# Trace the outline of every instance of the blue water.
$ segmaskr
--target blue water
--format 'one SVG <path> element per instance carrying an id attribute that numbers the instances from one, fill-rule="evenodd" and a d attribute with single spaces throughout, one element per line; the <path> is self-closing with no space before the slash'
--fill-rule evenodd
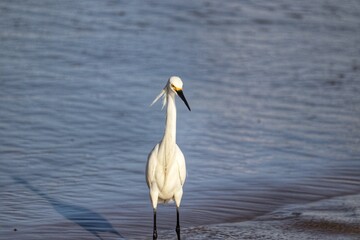
<path id="1" fill-rule="evenodd" d="M 162 136 L 165 117 L 160 104 L 148 107 L 171 75 L 179 75 L 184 81 L 184 92 L 193 111 L 188 111 L 182 101 L 177 101 L 178 117 L 177 141 L 186 158 L 188 174 L 181 210 L 182 227 L 247 220 L 275 210 L 287 204 L 308 202 L 339 195 L 360 192 L 360 5 L 356 0 L 337 1 L 332 0 L 288 2 L 284 0 L 266 1 L 157 1 L 136 2 L 132 1 L 10 1 L 2 0 L 0 6 L 0 239 L 99 239 L 114 239 L 123 236 L 129 239 L 151 238 L 152 214 L 144 173 L 147 155 Z M 175 205 L 159 206 L 158 216 L 159 234 L 175 227 Z"/>

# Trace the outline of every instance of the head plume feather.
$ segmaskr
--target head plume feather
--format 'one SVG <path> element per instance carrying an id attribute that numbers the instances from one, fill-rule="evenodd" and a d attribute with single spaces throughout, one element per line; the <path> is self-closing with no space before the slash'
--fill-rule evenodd
<path id="1" fill-rule="evenodd" d="M 162 96 L 163 98 L 163 102 L 162 109 L 164 108 L 167 102 L 166 96 L 167 94 L 167 87 L 165 87 L 161 92 L 154 100 L 151 104 L 150 106 L 151 106 L 157 102 Z"/>

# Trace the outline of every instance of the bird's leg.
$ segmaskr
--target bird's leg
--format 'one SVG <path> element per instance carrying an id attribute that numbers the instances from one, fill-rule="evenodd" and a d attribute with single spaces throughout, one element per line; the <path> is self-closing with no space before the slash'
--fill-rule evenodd
<path id="1" fill-rule="evenodd" d="M 175 208 L 177 209 L 177 220 L 176 231 L 178 239 L 178 240 L 182 239 L 180 237 L 180 226 L 179 221 L 180 223 L 179 218 L 179 207 Z"/>
<path id="2" fill-rule="evenodd" d="M 154 211 L 153 226 L 153 240 L 156 240 L 157 239 L 157 235 L 156 220 L 156 210 L 154 207 Z"/>

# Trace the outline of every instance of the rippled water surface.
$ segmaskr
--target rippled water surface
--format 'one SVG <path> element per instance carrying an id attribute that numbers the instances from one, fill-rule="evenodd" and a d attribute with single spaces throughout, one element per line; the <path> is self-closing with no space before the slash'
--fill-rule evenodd
<path id="1" fill-rule="evenodd" d="M 165 111 L 160 110 L 160 104 L 148 107 L 171 75 L 180 75 L 184 82 L 184 92 L 193 111 L 188 111 L 182 102 L 178 101 L 178 121 L 177 140 L 187 160 L 188 176 L 182 203 L 181 218 L 183 227 L 248 220 L 275 210 L 287 204 L 308 202 L 334 196 L 360 192 L 360 5 L 358 1 L 259 1 L 148 1 L 140 3 L 132 1 L 0 1 L 0 239 L 79 239 L 114 239 L 123 236 L 129 239 L 151 238 L 152 214 L 144 173 L 147 155 L 162 136 Z M 159 232 L 175 228 L 175 206 L 159 206 L 158 216 Z"/>

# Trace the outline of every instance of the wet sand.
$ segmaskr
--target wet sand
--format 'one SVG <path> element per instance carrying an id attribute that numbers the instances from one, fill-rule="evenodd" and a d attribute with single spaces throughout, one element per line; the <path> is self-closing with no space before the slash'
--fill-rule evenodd
<path id="1" fill-rule="evenodd" d="M 282 208 L 276 211 L 249 221 L 234 223 L 193 227 L 184 229 L 182 232 L 184 239 L 202 240 L 205 239 L 260 239 L 274 240 L 285 239 L 296 239 L 300 240 L 305 239 L 360 239 L 360 194 L 332 198 L 302 205 L 293 205 Z M 160 235 L 160 239 L 175 239 L 175 233 L 169 232 Z"/>

